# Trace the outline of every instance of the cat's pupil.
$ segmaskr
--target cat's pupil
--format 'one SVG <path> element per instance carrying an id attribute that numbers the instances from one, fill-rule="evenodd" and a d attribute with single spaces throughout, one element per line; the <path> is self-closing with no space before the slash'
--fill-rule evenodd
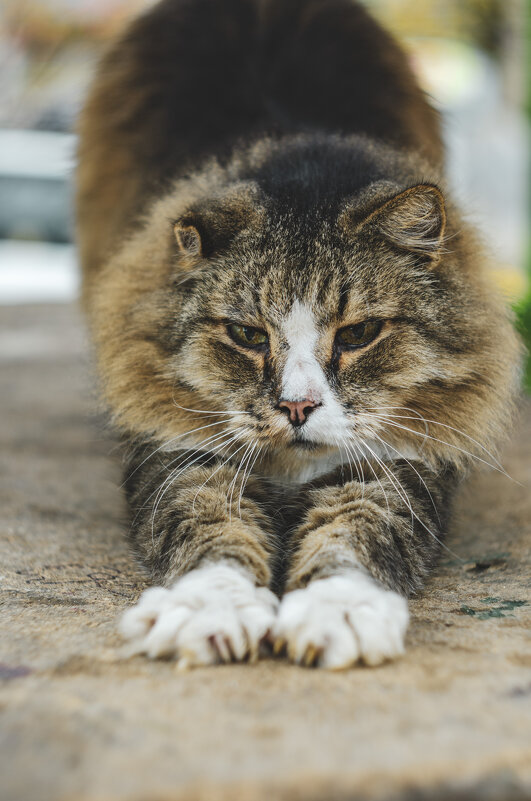
<path id="1" fill-rule="evenodd" d="M 268 341 L 268 336 L 264 331 L 247 326 L 235 324 L 228 325 L 228 333 L 237 344 L 250 347 L 258 347 L 266 345 Z"/>
<path id="2" fill-rule="evenodd" d="M 338 333 L 336 339 L 340 346 L 348 348 L 353 348 L 362 347 L 373 341 L 380 332 L 383 324 L 382 321 L 374 320 L 372 321 L 367 321 L 341 329 Z"/>

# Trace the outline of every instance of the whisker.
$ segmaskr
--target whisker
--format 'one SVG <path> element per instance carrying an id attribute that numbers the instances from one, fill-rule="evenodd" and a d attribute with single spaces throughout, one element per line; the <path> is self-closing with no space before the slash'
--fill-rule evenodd
<path id="1" fill-rule="evenodd" d="M 195 463 L 200 460 L 202 456 L 207 454 L 214 455 L 237 439 L 240 433 L 245 430 L 244 426 L 240 428 L 228 431 L 222 434 L 213 436 L 210 440 L 210 444 L 208 448 L 197 448 L 193 449 L 191 454 L 183 460 L 174 460 L 180 462 L 172 472 L 176 478 L 187 470 Z M 217 442 L 214 448 L 211 447 L 214 442 Z M 197 455 L 195 459 L 192 458 L 196 453 Z"/>
<path id="2" fill-rule="evenodd" d="M 201 491 L 211 479 L 214 475 L 218 473 L 231 459 L 245 447 L 249 444 L 244 442 L 238 449 L 230 454 L 224 461 L 219 464 L 216 468 L 207 478 L 199 488 L 196 493 L 193 500 L 192 507 L 192 512 L 195 513 L 195 502 L 198 496 Z"/>
<path id="3" fill-rule="evenodd" d="M 395 447 L 386 442 L 376 433 L 374 435 L 384 446 L 392 449 L 402 459 L 403 459 L 416 474 L 424 487 L 429 497 L 433 507 L 439 523 L 441 523 L 440 516 L 438 510 L 434 501 L 431 493 L 426 483 L 419 472 L 411 462 Z"/>
<path id="4" fill-rule="evenodd" d="M 386 503 L 387 511 L 387 525 L 388 531 L 390 527 L 391 513 L 388 499 L 387 494 L 380 480 L 369 459 L 365 459 L 366 462 L 383 492 Z M 362 444 L 371 452 L 378 463 L 379 463 L 379 459 L 365 442 L 363 440 Z"/>
<path id="5" fill-rule="evenodd" d="M 420 524 L 435 540 L 439 545 L 450 553 L 454 557 L 461 561 L 464 561 L 453 551 L 438 537 L 430 530 L 422 519 L 415 513 L 408 495 L 402 484 L 393 472 L 389 469 L 385 465 L 366 443 L 363 443 L 373 455 L 378 464 L 379 464 L 386 474 L 411 513 L 412 517 L 412 531 L 414 525 L 413 520 L 413 516 Z M 400 489 L 397 488 L 397 484 Z"/>
<path id="6" fill-rule="evenodd" d="M 213 423 L 198 427 L 189 431 L 183 433 L 163 443 L 142 460 L 143 461 L 127 476 L 119 487 L 121 490 L 124 486 L 146 462 L 159 452 L 175 442 L 185 437 L 193 434 L 205 429 L 231 422 L 231 418 L 227 418 L 226 420 L 217 421 Z"/>
<path id="7" fill-rule="evenodd" d="M 210 453 L 210 447 L 213 443 L 230 436 L 239 430 L 243 430 L 243 426 L 242 429 L 231 430 L 213 434 L 190 448 L 185 449 L 179 456 L 161 467 L 167 470 L 177 463 L 177 466 L 170 471 L 169 476 L 167 476 L 162 485 L 176 473 L 181 467 L 186 468 L 189 466 L 188 464 L 195 454 L 199 454 L 198 459 L 203 454 Z M 146 503 L 158 491 L 156 490 L 146 499 Z"/>
<path id="8" fill-rule="evenodd" d="M 483 450 L 495 463 L 503 471 L 503 464 L 497 459 L 495 455 L 479 442 L 461 430 L 439 421 L 431 420 L 420 416 L 422 420 L 425 424 L 431 424 L 440 426 L 448 429 L 462 436 Z M 389 415 L 394 419 L 407 419 L 412 420 L 417 418 L 400 415 Z M 403 407 L 397 407 L 395 408 L 403 409 L 407 411 L 414 411 Z M 374 407 L 377 408 L 394 408 L 392 407 Z"/>
<path id="9" fill-rule="evenodd" d="M 238 494 L 238 504 L 239 516 L 241 520 L 241 514 L 240 509 L 242 489 L 247 470 L 247 468 L 258 445 L 258 441 L 251 442 L 250 446 L 245 453 L 240 463 L 239 469 L 242 468 L 242 473 L 240 481 L 240 486 Z M 231 521 L 232 519 L 232 507 L 234 490 L 236 486 L 236 481 L 234 481 L 232 488 L 229 505 L 229 515 Z M 237 478 L 239 470 L 238 471 L 235 478 Z"/>
<path id="10" fill-rule="evenodd" d="M 250 442 L 241 458 L 234 476 L 227 489 L 226 500 L 228 504 L 229 514 L 229 522 L 232 522 L 232 503 L 234 491 L 238 475 L 254 443 Z M 230 492 L 230 501 L 229 498 L 229 490 Z"/>
<path id="11" fill-rule="evenodd" d="M 159 489 L 153 507 L 151 529 L 152 527 L 152 542 L 154 542 L 154 523 L 157 511 L 162 499 L 168 490 L 181 474 L 187 470 L 195 463 L 205 455 L 205 451 L 200 451 L 198 456 L 190 461 L 187 458 L 183 467 L 182 461 L 177 468 L 170 473 Z M 213 457 L 219 450 L 229 446 L 233 441 L 237 439 L 240 431 L 245 429 L 239 429 L 235 432 L 227 432 L 219 437 L 229 437 L 228 441 L 223 441 L 217 444 L 214 449 L 209 448 L 206 453 L 210 453 L 209 459 Z M 196 449 L 192 455 L 198 451 Z"/>
<path id="12" fill-rule="evenodd" d="M 352 476 L 351 456 L 354 463 L 355 469 L 359 483 L 362 489 L 362 499 L 363 501 L 365 490 L 365 483 L 361 468 L 361 463 L 355 452 L 355 447 L 353 443 L 348 442 L 346 437 L 342 435 L 341 439 L 346 449 Z"/>
<path id="13" fill-rule="evenodd" d="M 190 454 L 178 460 L 178 464 L 168 475 L 156 490 L 152 492 L 144 505 L 144 509 L 151 497 L 155 496 L 152 508 L 152 541 L 154 537 L 154 523 L 157 511 L 162 500 L 167 491 L 178 478 L 181 474 L 199 460 L 206 452 L 193 449 Z M 210 458 L 220 449 L 226 444 L 222 441 L 216 445 L 213 449 L 207 449 L 206 453 L 210 454 Z M 230 435 L 226 434 L 222 439 L 230 441 Z"/>
<path id="14" fill-rule="evenodd" d="M 352 455 L 357 476 L 362 489 L 362 500 L 364 499 L 365 491 L 365 478 L 364 478 L 361 460 L 361 456 L 356 453 L 356 444 L 351 437 L 350 443 L 345 437 L 345 441 L 350 454 Z"/>
<path id="15" fill-rule="evenodd" d="M 342 435 L 338 436 L 334 435 L 335 443 L 336 441 L 336 446 L 340 452 L 342 448 L 345 450 L 350 471 L 351 481 L 355 480 L 354 479 L 352 466 L 352 462 L 349 454 L 346 448 L 344 436 Z M 340 466 L 343 467 L 343 460 Z M 342 471 L 342 478 L 343 476 L 343 469 Z"/>
<path id="16" fill-rule="evenodd" d="M 255 464 L 262 450 L 263 446 L 259 446 L 257 452 L 248 469 L 246 474 L 244 474 L 240 487 L 240 491 L 238 501 L 238 515 L 241 521 L 241 503 L 246 485 L 249 479 Z M 258 441 L 256 441 L 256 445 L 258 445 Z"/>
<path id="17" fill-rule="evenodd" d="M 452 444 L 430 435 L 423 435 L 414 430 L 394 422 L 389 418 L 385 418 L 386 425 L 387 424 L 413 434 L 419 436 L 424 436 L 428 439 L 453 448 L 470 457 L 484 464 L 502 474 L 511 481 L 515 481 L 515 483 L 520 483 L 514 479 L 502 468 L 500 468 L 476 455 L 456 445 Z"/>
<path id="18" fill-rule="evenodd" d="M 151 492 L 142 505 L 138 509 L 131 525 L 133 525 L 141 511 L 145 509 L 152 497 L 157 494 L 164 485 L 166 481 L 171 480 L 177 471 L 197 453 L 205 454 L 209 453 L 209 447 L 204 447 L 216 441 L 232 435 L 234 431 L 230 430 L 220 433 L 216 433 L 202 440 L 193 447 L 187 448 L 182 451 L 179 456 L 168 463 L 162 465 L 161 469 L 169 470 L 169 474 L 164 480 L 161 485 Z M 171 470 L 169 469 L 177 462 L 177 466 Z"/>
<path id="19" fill-rule="evenodd" d="M 184 407 L 179 404 L 173 399 L 173 402 L 176 407 L 181 409 L 185 411 L 200 414 L 204 414 L 213 416 L 215 415 L 219 416 L 220 415 L 247 415 L 250 413 L 242 410 L 236 410 L 214 411 L 193 409 Z"/>
<path id="20" fill-rule="evenodd" d="M 412 532 L 414 528 L 414 517 L 416 517 L 426 529 L 441 545 L 443 543 L 431 532 L 414 512 L 410 499 L 401 483 L 392 471 L 386 467 L 382 460 L 380 460 L 376 453 L 365 443 L 364 444 L 373 455 L 375 459 L 389 479 L 392 485 L 397 493 L 411 513 L 411 520 Z M 398 482 L 399 490 L 396 485 Z"/>
<path id="21" fill-rule="evenodd" d="M 387 415 L 368 410 L 368 411 L 358 413 L 356 418 L 362 419 L 371 426 L 373 434 L 374 432 L 374 426 L 377 422 L 380 431 L 383 428 L 387 420 L 395 417 L 395 415 Z M 421 453 L 425 445 L 426 439 L 429 435 L 429 426 L 419 413 L 419 423 L 421 420 L 424 424 L 425 435 L 420 432 L 417 432 L 419 436 L 423 436 L 422 442 L 418 449 Z"/>

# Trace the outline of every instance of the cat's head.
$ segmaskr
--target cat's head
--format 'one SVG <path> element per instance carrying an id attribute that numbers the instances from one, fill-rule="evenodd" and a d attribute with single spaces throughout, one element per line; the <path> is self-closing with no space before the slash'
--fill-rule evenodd
<path id="1" fill-rule="evenodd" d="M 228 175 L 221 170 L 180 184 L 173 194 L 155 207 L 149 223 L 110 267 L 102 284 L 107 315 L 115 315 L 113 344 L 103 344 L 104 358 L 115 363 L 107 373 L 111 404 L 125 424 L 169 441 L 197 428 L 182 440 L 227 453 L 267 452 L 286 456 L 286 465 L 335 451 L 348 460 L 387 452 L 409 456 L 423 450 L 428 457 L 458 460 L 476 438 L 486 441 L 505 399 L 516 346 L 502 312 L 483 288 L 468 238 L 457 227 L 440 187 L 429 180 L 416 181 L 397 172 L 348 180 L 349 176 L 322 179 L 316 166 L 312 175 L 291 162 L 291 172 L 247 170 L 247 175 Z"/>

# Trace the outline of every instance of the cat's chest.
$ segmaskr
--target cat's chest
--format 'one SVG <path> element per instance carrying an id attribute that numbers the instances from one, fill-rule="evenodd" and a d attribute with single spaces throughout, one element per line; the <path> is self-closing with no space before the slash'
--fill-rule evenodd
<path id="1" fill-rule="evenodd" d="M 338 468 L 343 462 L 343 456 L 337 451 L 318 456 L 302 453 L 279 453 L 260 465 L 260 472 L 272 481 L 297 486 L 310 482 Z"/>
<path id="2" fill-rule="evenodd" d="M 346 479 L 356 479 L 360 472 L 360 462 L 367 460 L 374 460 L 389 464 L 399 458 L 419 460 L 419 453 L 414 449 L 405 447 L 398 452 L 377 442 L 372 442 L 367 447 L 360 447 L 355 451 L 351 448 L 349 452 L 337 449 L 331 449 L 325 453 L 318 455 L 303 450 L 287 449 L 271 455 L 256 466 L 256 472 L 261 474 L 270 480 L 283 486 L 288 485 L 296 487 L 315 480 L 342 467 L 344 471 Z"/>

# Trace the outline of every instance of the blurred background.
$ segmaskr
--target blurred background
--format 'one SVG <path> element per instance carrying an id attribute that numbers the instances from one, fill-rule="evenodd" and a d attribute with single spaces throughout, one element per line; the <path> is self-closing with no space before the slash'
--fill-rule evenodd
<path id="1" fill-rule="evenodd" d="M 79 280 L 73 236 L 72 183 L 75 155 L 75 120 L 101 48 L 138 10 L 151 4 L 145 0 L 2 0 L 0 7 L 0 304 L 70 301 L 77 297 Z M 492 254 L 496 280 L 515 310 L 528 341 L 531 328 L 529 220 L 529 129 L 531 98 L 528 88 L 531 0 L 366 0 L 366 5 L 406 44 L 414 70 L 443 116 L 450 179 L 457 201 L 481 230 Z"/>

